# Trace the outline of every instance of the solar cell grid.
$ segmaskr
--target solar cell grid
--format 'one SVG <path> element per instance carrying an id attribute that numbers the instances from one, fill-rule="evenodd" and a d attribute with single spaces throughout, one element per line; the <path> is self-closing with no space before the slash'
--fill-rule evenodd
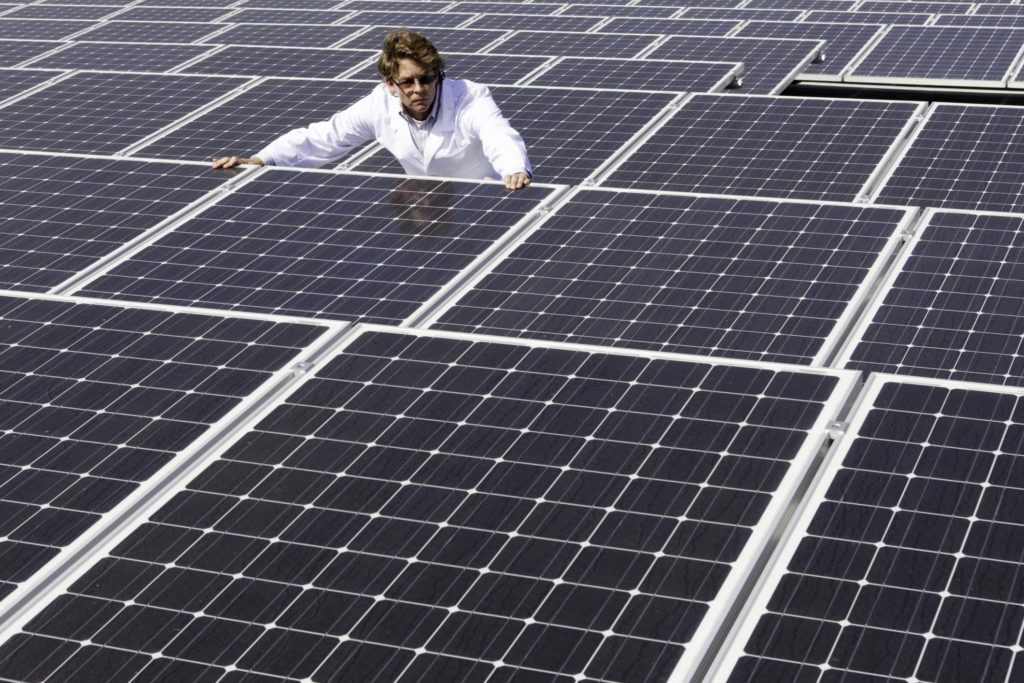
<path id="1" fill-rule="evenodd" d="M 532 31 L 516 31 L 509 37 L 487 50 L 511 54 L 557 56 L 580 56 L 622 58 L 635 57 L 643 53 L 657 41 L 658 36 L 639 34 L 568 34 L 556 32 Z M 702 57 L 689 57 L 694 60 Z M 707 60 L 714 58 L 706 55 Z"/>
<path id="2" fill-rule="evenodd" d="M 501 12 L 506 11 L 509 7 L 508 3 L 502 2 L 487 2 L 468 1 L 454 3 L 447 11 L 476 14 L 476 13 Z M 531 14 L 553 14 L 563 9 L 566 5 L 562 3 L 525 2 L 521 5 Z"/>
<path id="3" fill-rule="evenodd" d="M 79 292 L 108 298 L 394 324 L 403 322 L 550 194 L 546 188 L 510 196 L 500 185 L 272 170 L 236 190 L 145 249 L 85 286 Z"/>
<path id="4" fill-rule="evenodd" d="M 659 92 L 717 92 L 734 85 L 742 72 L 742 64 L 718 62 L 639 60 L 622 60 L 607 58 L 568 58 L 561 58 L 538 76 L 529 80 L 529 85 L 546 86 L 565 86 L 570 84 L 608 90 L 647 90 Z"/>
<path id="5" fill-rule="evenodd" d="M 1024 162 L 1020 146 L 1024 139 L 1024 116 L 1017 107 L 947 104 L 935 104 L 877 193 L 881 201 L 924 205 L 936 207 L 1001 211 L 1020 211 L 1024 206 L 1021 188 L 1020 164 Z"/>
<path id="6" fill-rule="evenodd" d="M 134 6 L 116 15 L 117 20 L 147 21 L 215 22 L 226 16 L 230 15 L 234 10 L 226 8 L 212 8 L 207 5 L 199 7 L 174 7 Z"/>
<path id="7" fill-rule="evenodd" d="M 452 11 L 458 12 L 471 11 L 457 8 L 451 10 L 447 9 L 453 4 L 447 0 L 398 0 L 394 2 L 383 2 L 379 0 L 347 0 L 340 5 L 340 9 L 355 11 L 363 10 L 374 11 L 388 9 L 395 11 L 433 12 Z M 530 11 L 533 11 L 531 6 Z"/>
<path id="8" fill-rule="evenodd" d="M 433 326 L 439 329 L 748 359 L 810 364 L 824 358 L 835 343 L 832 335 L 845 324 L 865 282 L 895 245 L 894 236 L 910 216 L 905 209 L 773 202 L 734 198 L 583 191 L 573 197 L 441 315 Z"/>
<path id="9" fill-rule="evenodd" d="M 544 57 L 501 54 L 467 54 L 444 52 L 446 77 L 455 78 L 462 78 L 489 85 L 509 85 L 517 83 L 546 64 L 549 60 Z M 357 79 L 380 80 L 374 61 L 350 76 Z"/>
<path id="10" fill-rule="evenodd" d="M 12 19 L 0 18 L 0 39 L 16 38 L 23 39 L 57 40 L 81 31 L 93 25 L 93 21 L 61 20 L 46 20 Z"/>
<path id="11" fill-rule="evenodd" d="M 222 20 L 242 24 L 256 23 L 305 24 L 320 26 L 340 22 L 351 17 L 354 13 L 343 11 L 311 10 L 299 9 L 277 9 L 243 8 Z"/>
<path id="12" fill-rule="evenodd" d="M 38 86 L 65 73 L 61 71 L 53 71 L 6 69 L 0 68 L 0 102 L 23 93 L 30 89 Z"/>
<path id="13" fill-rule="evenodd" d="M 64 43 L 57 42 L 26 40 L 0 40 L 0 66 L 14 66 L 62 46 Z"/>
<path id="14" fill-rule="evenodd" d="M 841 24 L 819 23 L 756 22 L 752 21 L 744 25 L 735 35 L 757 37 L 774 37 L 823 40 L 825 44 L 823 50 L 826 56 L 824 61 L 807 65 L 804 74 L 813 74 L 818 81 L 827 75 L 838 79 L 851 63 L 883 29 L 882 24 Z"/>
<path id="15" fill-rule="evenodd" d="M 732 95 L 694 95 L 602 181 L 607 186 L 654 190 L 667 190 L 840 201 L 853 201 L 877 174 L 879 164 L 891 154 L 896 142 L 903 137 L 922 105 L 910 102 L 781 98 Z"/>
<path id="16" fill-rule="evenodd" d="M 973 14 L 980 15 L 992 15 L 1015 16 L 1024 15 L 1024 7 L 1011 5 L 984 3 L 977 3 Z"/>
<path id="17" fill-rule="evenodd" d="M 336 0 L 243 0 L 237 3 L 232 3 L 233 6 L 244 8 L 297 9 L 314 9 L 327 10 L 337 8 L 345 3 Z M 161 1 L 159 0 L 153 0 L 154 5 Z"/>
<path id="18" fill-rule="evenodd" d="M 852 10 L 858 4 L 858 0 L 748 0 L 742 4 L 744 8 L 789 9 L 801 9 L 805 10 L 824 9 L 830 9 L 840 11 Z"/>
<path id="19" fill-rule="evenodd" d="M 212 158 L 241 154 L 253 154 L 271 141 L 293 129 L 328 119 L 333 114 L 346 108 L 371 91 L 372 85 L 365 82 L 335 81 L 306 81 L 295 79 L 272 79 L 256 85 L 221 105 L 173 130 L 134 152 L 137 156 L 176 159 L 208 160 Z"/>
<path id="20" fill-rule="evenodd" d="M 469 13 L 446 12 L 442 13 L 425 11 L 413 12 L 391 11 L 376 11 L 364 10 L 357 12 L 344 21 L 348 24 L 371 25 L 383 25 L 391 27 L 414 26 L 450 28 L 460 27 L 476 15 Z"/>
<path id="21" fill-rule="evenodd" d="M 857 6 L 857 12 L 902 12 L 911 9 L 915 12 L 934 13 L 954 13 L 967 14 L 971 9 L 974 3 L 966 2 L 932 2 L 925 0 L 915 0 L 911 2 L 902 2 L 898 0 L 866 0 Z"/>
<path id="22" fill-rule="evenodd" d="M 874 12 L 858 11 L 854 12 L 810 10 L 804 17 L 802 21 L 829 23 L 827 22 L 844 23 L 872 23 L 914 25 L 923 25 L 933 20 L 933 15 L 929 13 L 913 11 L 895 12 Z M 916 9 L 916 3 L 904 3 L 904 8 Z"/>
<path id="23" fill-rule="evenodd" d="M 721 679 L 736 683 L 771 680 L 817 680 L 824 669 L 836 680 L 1013 681 L 1024 672 L 1016 644 L 1024 616 L 1019 605 L 1021 565 L 1018 517 L 1014 517 L 1021 485 L 1021 395 L 981 385 L 912 383 L 879 375 L 853 421 L 798 527 L 782 558 L 723 665 Z"/>
<path id="24" fill-rule="evenodd" d="M 958 26 L 1011 28 L 1024 27 L 1024 16 L 1002 15 L 964 15 L 938 14 L 934 23 L 939 26 Z"/>
<path id="25" fill-rule="evenodd" d="M 226 177 L 195 166 L 11 154 L 2 154 L 0 158 L 0 205 L 3 215 L 0 219 L 0 289 L 45 292 L 77 274 L 222 184 Z"/>
<path id="26" fill-rule="evenodd" d="M 1024 46 L 1024 30 L 980 27 L 936 27 L 892 26 L 872 48 L 853 67 L 843 80 L 853 82 L 890 82 L 897 79 L 900 83 L 937 83 L 968 86 L 1002 86 L 1010 75 Z"/>
<path id="27" fill-rule="evenodd" d="M 1024 319 L 1021 315 L 1021 259 L 1024 236 L 1021 216 L 938 211 L 931 214 L 889 283 L 884 297 L 868 315 L 843 358 L 849 367 L 919 376 L 975 381 L 1012 386 L 1024 384 L 1024 364 L 1021 347 Z"/>
<path id="28" fill-rule="evenodd" d="M 503 114 L 523 137 L 527 147 L 535 178 L 545 182 L 580 183 L 612 158 L 635 135 L 654 119 L 676 96 L 669 93 L 605 92 L 583 88 L 512 87 L 496 86 L 492 93 Z M 362 171 L 376 171 L 395 168 L 395 162 L 386 150 L 373 155 L 353 168 Z"/>
<path id="29" fill-rule="evenodd" d="M 603 5 L 597 4 L 570 4 L 558 13 L 567 15 L 600 16 L 616 17 L 620 16 L 669 18 L 675 15 L 679 10 L 673 6 L 656 7 Z M 529 7 L 531 13 L 536 13 L 531 3 Z M 493 9 L 480 11 L 499 11 Z"/>
<path id="30" fill-rule="evenodd" d="M 93 41 L 124 42 L 189 43 L 201 40 L 203 37 L 217 32 L 223 25 L 204 23 L 116 21 L 109 21 L 76 37 L 78 40 Z M 121 68 L 110 65 L 101 65 L 108 69 Z"/>
<path id="31" fill-rule="evenodd" d="M 228 9 L 239 4 L 247 5 L 250 3 L 244 2 L 240 3 L 236 0 L 139 0 L 130 3 L 132 7 L 145 6 L 176 7 L 222 7 Z M 287 0 L 271 0 L 276 3 L 280 3 L 287 2 Z M 301 0 L 306 3 L 317 1 L 315 0 Z M 278 8 L 283 5 L 277 4 Z"/>
<path id="32" fill-rule="evenodd" d="M 849 383 L 846 377 L 501 343 L 367 331 L 37 617 L 0 654 L 35 678 L 82 674 L 165 677 L 177 658 L 200 664 L 213 677 L 230 668 L 271 681 L 286 679 L 478 681 L 493 673 L 500 680 L 593 678 L 608 681 L 666 679 L 682 654 L 700 650 L 777 512 L 769 492 L 789 489 L 809 456 L 804 427 L 820 423 Z M 770 433 L 775 441 L 774 460 L 751 452 L 750 441 Z"/>
<path id="33" fill-rule="evenodd" d="M 358 27 L 342 26 L 317 26 L 302 24 L 247 24 L 233 27 L 209 37 L 206 42 L 233 45 L 297 47 L 330 47 L 345 40 L 360 30 Z"/>
<path id="34" fill-rule="evenodd" d="M 21 6 L 5 13 L 4 18 L 43 19 L 69 19 L 92 20 L 100 19 L 111 15 L 121 10 L 121 6 L 99 6 L 47 5 L 37 5 L 31 4 Z"/>
<path id="35" fill-rule="evenodd" d="M 707 37 L 702 36 L 672 36 L 643 56 L 658 59 L 705 60 L 735 61 L 744 63 L 744 91 L 748 93 L 775 94 L 781 91 L 821 53 L 822 45 L 821 41 L 770 38 Z"/>
<path id="36" fill-rule="evenodd" d="M 797 21 L 802 15 L 805 10 L 797 9 L 759 8 L 738 8 L 692 7 L 684 10 L 679 16 L 684 19 L 718 19 L 753 20 Z"/>
<path id="37" fill-rule="evenodd" d="M 184 450 L 324 331 L 313 326 L 58 301 L 1 297 L 0 373 L 4 376 L 0 397 L 3 432 L 0 438 L 0 505 L 3 509 L 0 574 L 0 597 L 6 597 Z M 5 677 L 11 673 L 4 658 Z"/>
<path id="38" fill-rule="evenodd" d="M 208 45 L 201 46 L 182 44 L 167 44 L 92 42 L 81 41 L 69 44 L 65 48 L 26 64 L 33 68 L 137 71 L 146 72 L 161 72 L 171 70 L 210 51 L 212 47 Z"/>
<path id="39" fill-rule="evenodd" d="M 546 16 L 532 15 L 524 12 L 517 14 L 482 14 L 468 22 L 465 26 L 475 28 L 509 30 L 526 30 L 537 29 L 553 31 L 580 32 L 586 32 L 594 29 L 606 20 L 598 17 L 566 16 Z"/>
<path id="40" fill-rule="evenodd" d="M 107 154 L 113 154 L 159 130 L 165 126 L 207 104 L 245 82 L 241 79 L 158 75 L 138 75 L 82 72 L 0 108 L 0 148 Z"/>
<path id="41" fill-rule="evenodd" d="M 194 73 L 313 78 L 336 78 L 376 57 L 375 52 L 349 49 L 239 46 L 233 45 L 210 56 L 188 65 L 183 71 Z"/>
<path id="42" fill-rule="evenodd" d="M 456 50 L 461 53 L 472 53 L 486 48 L 504 36 L 508 35 L 508 31 L 467 28 L 425 28 L 421 29 L 447 58 L 450 50 Z M 370 26 L 363 32 L 344 43 L 343 47 L 349 48 L 378 50 L 382 48 L 385 35 L 389 29 L 385 26 Z"/>
<path id="43" fill-rule="evenodd" d="M 620 33 L 636 33 L 678 35 L 724 36 L 739 26 L 741 22 L 736 20 L 720 20 L 692 18 L 685 17 L 678 19 L 659 19 L 633 18 L 615 18 L 599 28 L 599 32 Z"/>

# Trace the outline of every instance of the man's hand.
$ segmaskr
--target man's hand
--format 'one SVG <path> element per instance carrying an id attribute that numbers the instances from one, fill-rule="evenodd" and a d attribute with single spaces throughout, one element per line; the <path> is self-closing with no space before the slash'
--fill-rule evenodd
<path id="1" fill-rule="evenodd" d="M 522 189 L 531 184 L 531 178 L 524 172 L 518 172 L 504 177 L 503 179 L 506 189 L 510 191 L 517 191 Z"/>
<path id="2" fill-rule="evenodd" d="M 246 157 L 231 156 L 227 157 L 215 158 L 212 163 L 212 169 L 228 169 L 236 167 L 243 164 L 250 164 L 260 166 L 265 164 L 258 156 Z"/>

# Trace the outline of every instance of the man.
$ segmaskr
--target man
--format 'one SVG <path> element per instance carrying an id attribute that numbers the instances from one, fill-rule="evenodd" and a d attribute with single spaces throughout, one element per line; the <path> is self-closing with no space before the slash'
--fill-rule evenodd
<path id="1" fill-rule="evenodd" d="M 444 59 L 424 35 L 399 28 L 388 33 L 376 67 L 383 82 L 364 98 L 325 121 L 291 131 L 272 142 L 252 157 L 223 157 L 213 160 L 213 168 L 230 168 L 243 164 L 317 167 L 335 161 L 367 141 L 375 139 L 392 152 L 408 174 L 472 178 L 501 178 L 509 191 L 520 190 L 531 183 L 531 169 L 522 138 L 502 115 L 486 86 L 464 80 L 444 80 Z"/>

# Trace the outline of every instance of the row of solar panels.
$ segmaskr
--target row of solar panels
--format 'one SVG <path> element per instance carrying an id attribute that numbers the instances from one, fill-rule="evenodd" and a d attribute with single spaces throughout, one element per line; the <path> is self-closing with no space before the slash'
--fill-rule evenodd
<path id="1" fill-rule="evenodd" d="M 387 328 L 359 328 L 354 336 L 336 327 L 48 297 L 1 297 L 5 374 L 1 443 L 23 454 L 5 483 L 0 587 L 10 609 L 0 631 L 0 665 L 7 680 L 209 680 L 259 675 L 264 679 L 541 680 L 691 680 L 737 617 L 739 636 L 711 670 L 718 681 L 800 680 L 823 671 L 942 680 L 1015 680 L 1021 673 L 1015 640 L 1022 619 L 1013 553 L 1020 482 L 1021 391 L 875 375 L 851 413 L 842 407 L 857 391 L 854 373 Z M 772 540 L 838 420 L 850 421 L 787 544 L 776 550 Z M 770 579 L 748 609 L 742 609 L 769 556 Z"/>
<path id="2" fill-rule="evenodd" d="M 1024 29 L 950 26 L 886 26 L 871 24 L 691 21 L 672 26 L 658 19 L 649 26 L 612 26 L 596 34 L 576 33 L 572 39 L 562 40 L 563 34 L 548 27 L 544 32 L 524 28 L 510 32 L 433 26 L 446 23 L 426 19 L 427 29 L 439 44 L 455 46 L 454 53 L 476 52 L 526 56 L 595 56 L 625 58 L 694 58 L 694 49 L 703 51 L 702 59 L 739 61 L 744 42 L 734 38 L 761 38 L 761 42 L 747 41 L 756 52 L 764 52 L 774 40 L 777 51 L 793 40 L 824 40 L 827 58 L 805 70 L 805 77 L 861 83 L 886 83 L 978 87 L 1021 87 Z M 250 73 L 263 66 L 259 75 L 333 77 L 350 72 L 353 60 L 369 59 L 385 33 L 383 27 L 268 24 L 231 24 L 218 27 L 200 23 L 109 22 L 91 30 L 64 21 L 30 22 L 33 30 L 25 31 L 18 20 L 0 21 L 0 35 L 55 38 L 74 35 L 75 41 L 4 44 L 3 63 L 41 68 L 127 68 L 158 71 L 177 70 L 206 73 Z M 305 58 L 295 64 L 296 49 L 280 53 L 281 67 L 259 63 L 243 67 L 234 44 L 268 46 L 319 47 L 323 49 L 301 53 Z M 90 41 L 166 42 L 155 55 L 155 45 L 122 46 Z M 768 92 L 759 79 L 751 92 Z M 547 25 L 546 17 L 538 17 L 538 25 Z M 778 62 L 774 53 L 768 61 Z M 366 49 L 365 55 L 352 51 Z"/>

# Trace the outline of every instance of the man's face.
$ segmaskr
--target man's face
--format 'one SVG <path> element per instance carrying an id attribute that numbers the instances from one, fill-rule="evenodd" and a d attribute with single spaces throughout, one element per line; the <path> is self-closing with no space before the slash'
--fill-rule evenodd
<path id="1" fill-rule="evenodd" d="M 431 70 L 411 59 L 399 59 L 397 73 L 388 83 L 392 93 L 397 95 L 406 109 L 413 118 L 420 120 L 424 119 L 429 113 L 437 92 L 437 74 Z M 432 80 L 429 84 L 423 80 Z"/>

